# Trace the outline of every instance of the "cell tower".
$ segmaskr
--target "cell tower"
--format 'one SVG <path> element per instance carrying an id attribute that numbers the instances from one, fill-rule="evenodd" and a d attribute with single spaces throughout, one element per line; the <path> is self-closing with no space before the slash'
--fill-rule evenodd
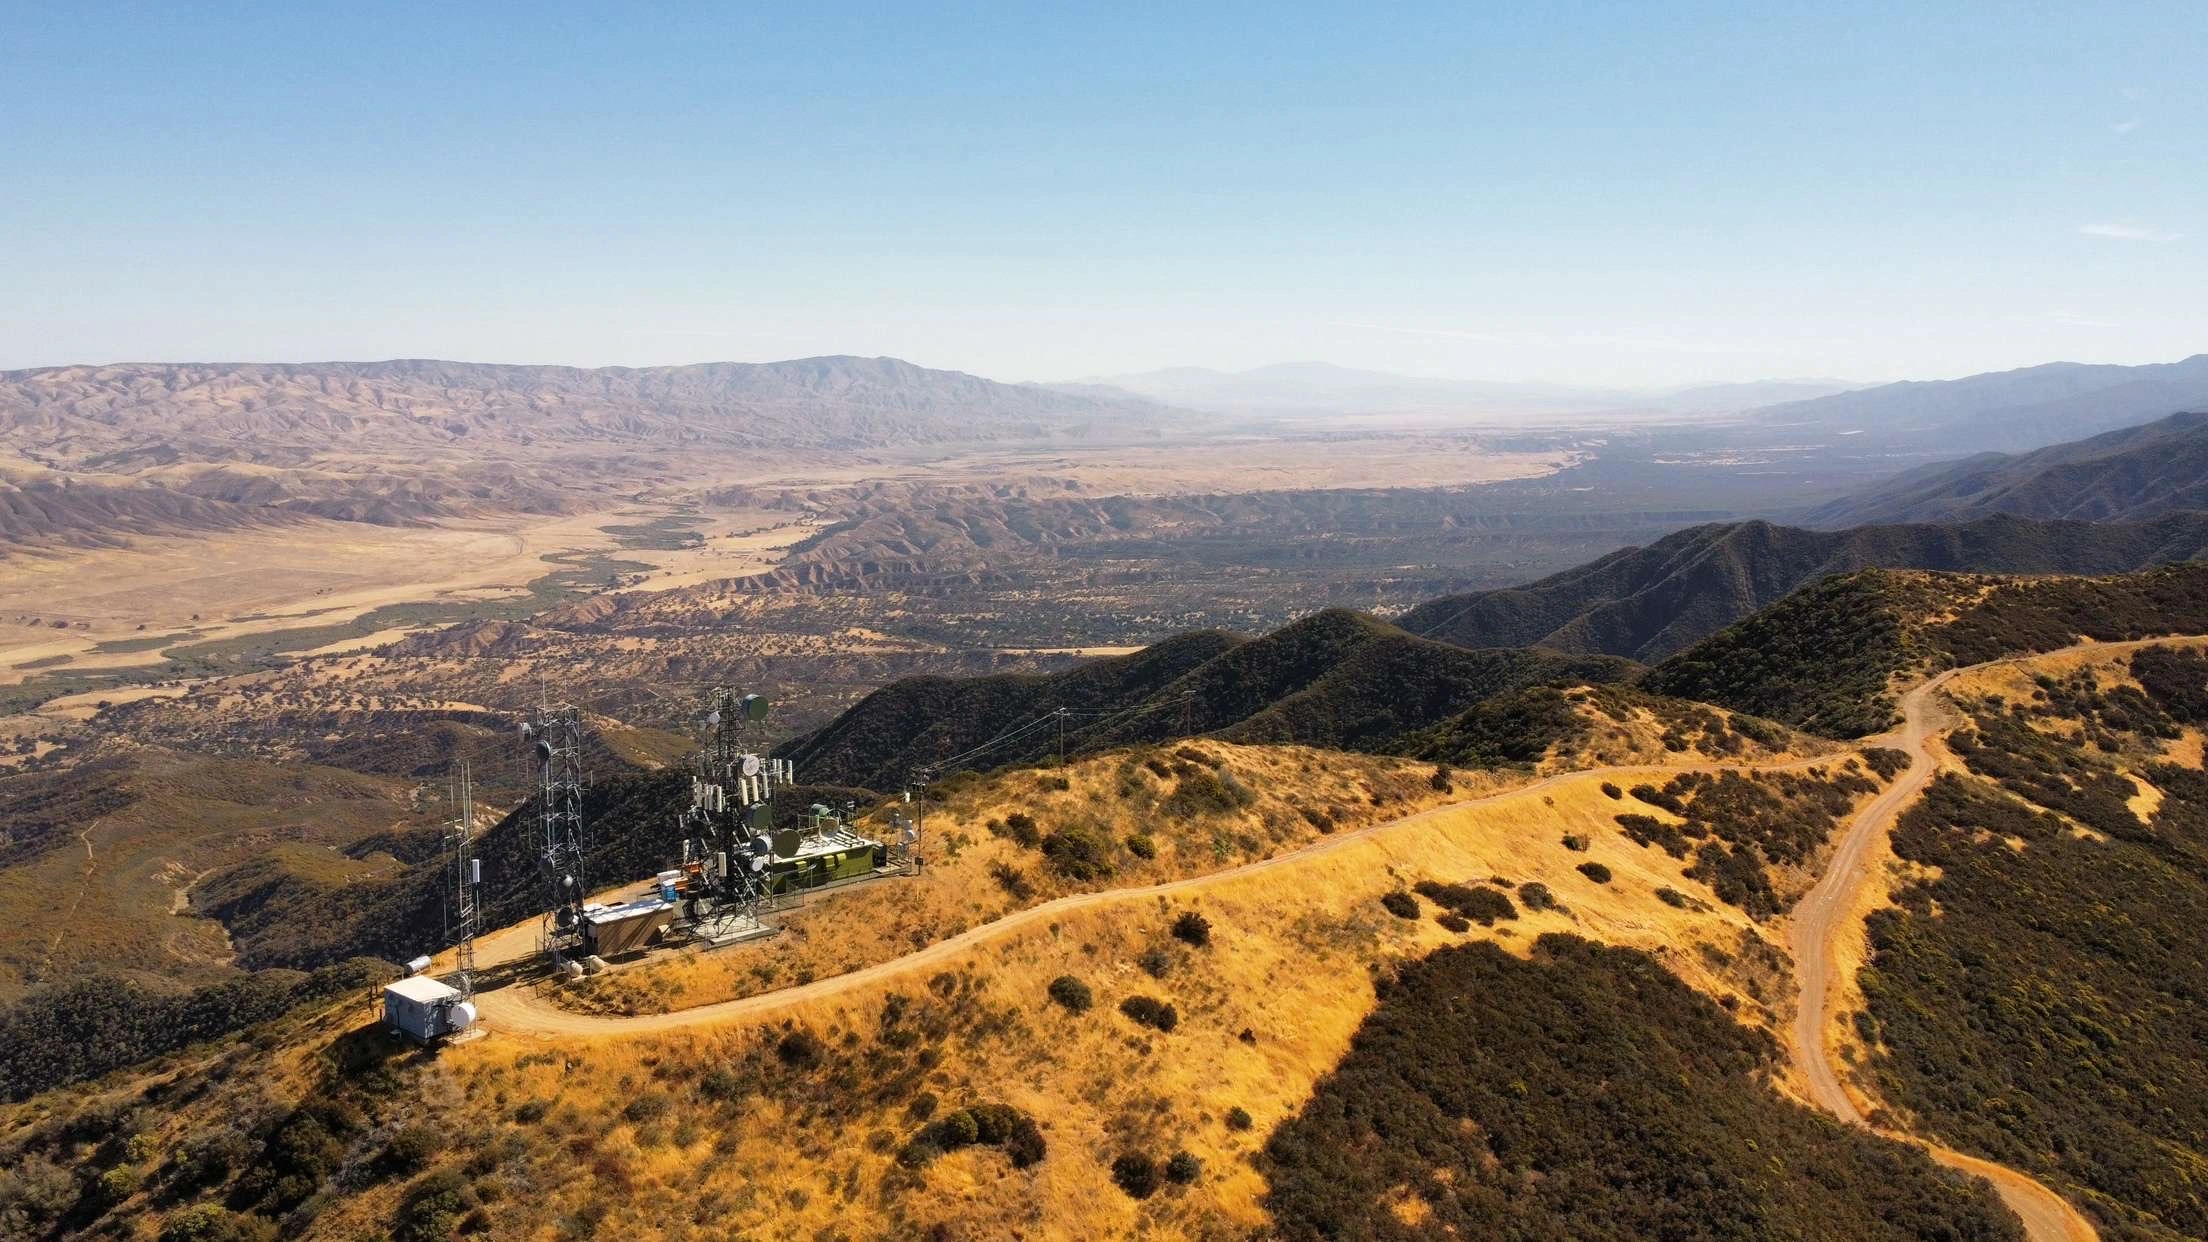
<path id="1" fill-rule="evenodd" d="M 570 705 L 541 705 L 532 721 L 524 724 L 522 733 L 539 767 L 540 836 L 540 866 L 550 890 L 542 941 L 556 962 L 562 963 L 583 945 L 583 915 L 588 893 L 585 865 L 587 843 L 582 812 L 581 731 L 578 711 Z"/>
<path id="2" fill-rule="evenodd" d="M 453 827 L 453 852 L 456 893 L 453 911 L 459 991 L 463 1000 L 472 999 L 475 970 L 475 943 L 480 921 L 479 887 L 481 882 L 481 865 L 474 852 L 474 806 L 471 771 L 463 761 L 459 787 L 459 815 Z"/>

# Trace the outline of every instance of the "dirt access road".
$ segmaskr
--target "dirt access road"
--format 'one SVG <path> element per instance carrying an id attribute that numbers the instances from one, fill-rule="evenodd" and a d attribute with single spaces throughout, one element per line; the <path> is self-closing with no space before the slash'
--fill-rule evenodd
<path id="1" fill-rule="evenodd" d="M 1839 936 L 1863 937 L 1864 929 L 1858 912 L 1863 888 L 1876 879 L 1876 865 L 1895 818 L 1937 775 L 1940 762 L 1930 746 L 1942 690 L 1959 673 L 2082 652 L 2119 652 L 2173 640 L 2174 636 L 2147 640 L 2079 644 L 2056 651 L 2002 659 L 1944 673 L 1909 691 L 1901 701 L 1903 724 L 1889 734 L 1871 741 L 1900 748 L 1910 756 L 1911 766 L 1848 824 L 1819 883 L 1798 903 L 1792 917 L 1792 945 L 1800 987 L 1800 1006 L 1789 1036 L 1790 1051 L 1817 1105 L 1852 1125 L 1868 1125 L 1865 1116 L 1838 1076 L 1828 1043 L 1832 996 L 1837 984 L 1833 950 Z M 1988 1179 L 2023 1222 L 2033 1242 L 2097 1242 L 2097 1231 L 2068 1201 L 2022 1173 L 1907 1135 L 1893 1135 L 1919 1142 L 1940 1163 Z"/>
<path id="2" fill-rule="evenodd" d="M 1759 764 L 1608 767 L 1581 770 L 1321 840 L 1305 848 L 1227 870 L 1141 888 L 1108 890 L 1065 897 L 1011 914 L 896 959 L 796 987 L 668 1013 L 616 1017 L 575 1013 L 550 1004 L 532 985 L 520 984 L 477 995 L 486 1023 L 509 1033 L 546 1037 L 597 1038 L 643 1035 L 769 1016 L 791 1006 L 860 989 L 952 960 L 977 946 L 1084 908 L 1183 892 L 1325 854 L 1358 840 L 1484 803 L 1527 796 L 1569 781 L 1599 780 L 1609 776 L 1699 770 L 1775 771 L 1832 762 L 1824 757 Z M 2170 641 L 2163 639 L 2088 644 L 1948 671 L 1910 691 L 1902 700 L 1903 725 L 1872 743 L 1895 746 L 1910 755 L 1911 766 L 1848 823 L 1824 874 L 1794 911 L 1792 933 L 1802 1001 L 1788 1043 L 1815 1103 L 1850 1124 L 1867 1125 L 1862 1112 L 1840 1081 L 1824 1039 L 1835 980 L 1833 948 L 1837 935 L 1863 935 L 1861 921 L 1851 916 L 1864 885 L 1874 879 L 1878 850 L 1896 815 L 1922 791 L 1939 769 L 1930 745 L 1939 693 L 1953 677 L 1973 670 L 2086 650 L 2115 651 Z M 1920 1143 L 1941 1164 L 1990 1180 L 2034 1242 L 2097 1242 L 2097 1231 L 2061 1197 L 2022 1173 L 1902 1133 L 1893 1138 Z"/>
<path id="3" fill-rule="evenodd" d="M 1411 816 L 1328 836 L 1306 846 L 1241 866 L 1144 887 L 1108 889 L 1062 897 L 1006 915 L 901 957 L 794 987 L 665 1013 L 624 1016 L 590 1015 L 562 1009 L 545 998 L 534 984 L 521 983 L 477 994 L 478 1009 L 488 1025 L 513 1034 L 590 1038 L 632 1036 L 768 1016 L 802 1003 L 858 990 L 911 973 L 930 970 L 976 947 L 1061 918 L 1071 912 L 1112 903 L 1132 903 L 1184 892 L 1321 857 L 1373 836 L 1406 829 L 1439 816 L 1505 800 L 1532 797 L 1568 782 L 1671 776 L 1689 770 L 1785 771 L 1832 764 L 1837 756 L 1827 755 L 1750 764 L 1633 765 L 1589 768 L 1559 773 L 1528 784 L 1429 809 Z M 478 942 L 479 963 L 486 955 L 483 946 L 496 941 L 501 961 L 534 948 L 534 923 L 503 930 Z"/>

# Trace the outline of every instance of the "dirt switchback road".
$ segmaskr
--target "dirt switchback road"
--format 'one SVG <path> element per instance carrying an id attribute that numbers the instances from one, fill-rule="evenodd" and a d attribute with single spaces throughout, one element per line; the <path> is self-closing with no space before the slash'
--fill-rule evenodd
<path id="1" fill-rule="evenodd" d="M 2110 643 L 2083 643 L 2058 651 L 2008 658 L 1946 672 L 1911 690 L 1902 698 L 1903 725 L 1886 736 L 1869 741 L 1895 746 L 1910 755 L 1911 767 L 1849 823 L 1820 882 L 1800 901 L 1793 914 L 1792 943 L 1800 984 L 1800 1006 L 1788 1039 L 1790 1051 L 1817 1105 L 1850 1124 L 1868 1125 L 1861 1110 L 1840 1081 L 1827 1042 L 1832 994 L 1836 983 L 1833 948 L 1839 935 L 1862 936 L 1862 924 L 1853 916 L 1862 888 L 1876 878 L 1874 863 L 1897 814 L 1929 784 L 1939 769 L 1929 744 L 1941 690 L 1959 673 L 2081 651 L 2121 651 L 2173 640 L 2160 638 Z M 2075 1208 L 2048 1188 L 2016 1170 L 1953 1151 L 1914 1136 L 1898 1135 L 1920 1143 L 1939 1163 L 1988 1179 L 2021 1220 L 2033 1242 L 2097 1242 L 2097 1231 Z"/>

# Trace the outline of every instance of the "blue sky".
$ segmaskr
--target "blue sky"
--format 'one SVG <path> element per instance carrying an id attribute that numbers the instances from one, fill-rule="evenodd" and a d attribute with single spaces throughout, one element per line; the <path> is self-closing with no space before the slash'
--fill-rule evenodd
<path id="1" fill-rule="evenodd" d="M 1870 379 L 1949 375 L 2050 360 L 2144 362 L 2208 351 L 2208 4 L 1203 6 L 762 6 L 36 5 L 0 0 L 0 367 L 117 360 L 292 360 L 416 356 L 603 365 L 884 353 L 1009 379 L 1062 378 L 1185 364 L 1239 368 L 1298 358 L 1435 375 L 1618 385 L 1815 374 Z"/>

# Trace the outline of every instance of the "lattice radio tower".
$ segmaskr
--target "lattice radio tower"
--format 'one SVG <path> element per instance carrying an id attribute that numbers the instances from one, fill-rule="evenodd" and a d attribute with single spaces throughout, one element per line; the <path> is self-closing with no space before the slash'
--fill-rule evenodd
<path id="1" fill-rule="evenodd" d="M 475 973 L 475 942 L 480 923 L 479 887 L 481 880 L 480 862 L 474 854 L 474 807 L 471 770 L 463 760 L 458 790 L 459 814 L 453 828 L 453 851 L 456 894 L 453 908 L 459 990 L 463 999 L 472 999 Z"/>
<path id="2" fill-rule="evenodd" d="M 550 890 L 543 935 L 546 950 L 559 962 L 582 946 L 583 910 L 588 892 L 585 864 L 587 843 L 582 812 L 581 731 L 578 711 L 570 705 L 540 705 L 533 721 L 523 724 L 523 738 L 530 743 L 539 768 L 540 836 L 540 866 Z"/>

